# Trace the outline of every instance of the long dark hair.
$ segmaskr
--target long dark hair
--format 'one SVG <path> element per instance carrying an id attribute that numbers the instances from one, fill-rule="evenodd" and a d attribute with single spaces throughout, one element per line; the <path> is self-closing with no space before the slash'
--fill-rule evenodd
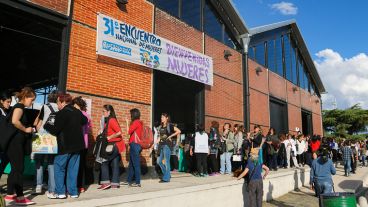
<path id="1" fill-rule="evenodd" d="M 276 135 L 276 131 L 272 126 L 269 130 L 267 135 L 271 135 L 271 131 L 273 131 L 273 135 Z"/>
<path id="2" fill-rule="evenodd" d="M 0 100 L 4 102 L 5 100 L 10 99 L 11 99 L 11 94 L 7 92 L 4 91 L 0 93 Z M 1 103 L 0 101 L 0 108 L 4 109 L 4 107 Z"/>
<path id="3" fill-rule="evenodd" d="M 204 125 L 202 124 L 198 124 L 196 128 L 198 128 L 195 130 L 201 134 L 201 135 L 205 132 Z"/>
<path id="4" fill-rule="evenodd" d="M 138 110 L 140 109 L 134 108 L 130 110 L 131 119 L 131 123 L 135 121 L 135 120 L 139 120 L 141 115 L 140 111 Z"/>
<path id="5" fill-rule="evenodd" d="M 115 111 L 112 105 L 107 104 L 103 106 L 104 109 L 110 112 L 110 114 L 108 118 L 116 118 L 116 116 Z"/>
<path id="6" fill-rule="evenodd" d="M 231 127 L 231 124 L 226 122 L 225 124 L 224 122 L 223 129 L 223 133 L 225 130 L 225 125 L 229 125 L 229 131 Z"/>
<path id="7" fill-rule="evenodd" d="M 167 113 L 162 113 L 161 116 L 163 116 L 167 118 L 167 125 L 171 122 L 171 118 L 169 114 Z M 160 124 L 163 126 L 163 123 Z"/>
<path id="8" fill-rule="evenodd" d="M 74 104 L 78 105 L 82 111 L 87 111 L 87 104 L 85 100 L 82 100 L 84 99 L 80 96 L 75 98 L 74 98 L 72 102 Z"/>

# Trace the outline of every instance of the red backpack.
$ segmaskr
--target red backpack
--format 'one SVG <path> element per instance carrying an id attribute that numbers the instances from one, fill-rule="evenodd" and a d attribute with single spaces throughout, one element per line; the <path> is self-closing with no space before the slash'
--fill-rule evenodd
<path id="1" fill-rule="evenodd" d="M 152 147 L 153 143 L 153 133 L 150 127 L 146 126 L 143 125 L 142 129 L 142 133 L 141 137 L 138 136 L 136 132 L 134 132 L 135 134 L 136 139 L 137 143 L 141 146 L 142 149 L 148 149 Z"/>

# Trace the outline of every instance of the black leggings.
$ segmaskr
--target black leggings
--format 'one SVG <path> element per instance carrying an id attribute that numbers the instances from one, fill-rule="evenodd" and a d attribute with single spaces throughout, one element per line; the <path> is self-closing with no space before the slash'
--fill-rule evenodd
<path id="1" fill-rule="evenodd" d="M 195 156 L 196 156 L 197 164 L 197 170 L 199 174 L 201 174 L 206 173 L 207 175 L 207 153 L 196 153 Z"/>
<path id="2" fill-rule="evenodd" d="M 22 132 L 18 132 L 11 140 L 8 147 L 7 151 L 7 155 L 9 159 L 11 166 L 11 171 L 8 177 L 7 182 L 7 194 L 10 195 L 14 194 L 14 192 L 16 193 L 18 198 L 19 197 L 24 196 L 23 191 L 23 183 L 24 161 L 24 147 L 26 137 L 25 136 Z"/>
<path id="3" fill-rule="evenodd" d="M 219 172 L 218 162 L 218 158 L 217 160 L 216 154 L 210 154 L 209 157 L 209 163 L 210 173 L 215 173 Z"/>

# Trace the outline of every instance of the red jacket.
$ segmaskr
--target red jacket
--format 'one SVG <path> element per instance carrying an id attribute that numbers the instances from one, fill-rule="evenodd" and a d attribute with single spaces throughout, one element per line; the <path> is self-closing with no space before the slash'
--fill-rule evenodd
<path id="1" fill-rule="evenodd" d="M 107 136 L 110 136 L 119 132 L 121 132 L 121 129 L 119 124 L 116 118 L 110 118 L 109 121 L 107 132 Z M 125 143 L 121 135 L 119 137 L 113 138 L 108 140 L 108 142 L 115 142 L 117 147 L 119 151 L 119 153 L 123 153 L 121 152 L 125 151 Z"/>
<path id="2" fill-rule="evenodd" d="M 143 127 L 143 123 L 139 120 L 136 120 L 132 122 L 129 128 L 128 134 L 130 135 L 129 144 L 133 142 L 136 143 L 138 142 L 135 139 L 135 132 L 139 138 L 140 137 L 142 136 Z"/>

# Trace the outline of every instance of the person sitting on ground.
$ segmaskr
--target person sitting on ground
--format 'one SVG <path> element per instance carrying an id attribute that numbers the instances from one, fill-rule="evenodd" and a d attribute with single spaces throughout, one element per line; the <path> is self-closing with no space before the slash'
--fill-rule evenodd
<path id="1" fill-rule="evenodd" d="M 311 188 L 312 190 L 314 185 L 315 194 L 317 197 L 321 194 L 328 193 L 332 193 L 333 186 L 332 175 L 336 175 L 336 170 L 332 161 L 328 156 L 329 156 L 329 152 L 327 147 L 323 147 L 321 151 L 322 151 L 320 155 L 317 159 L 313 160 L 310 173 L 310 180 Z"/>
<path id="2" fill-rule="evenodd" d="M 244 206 L 259 207 L 263 206 L 262 205 L 263 191 L 263 179 L 265 179 L 269 172 L 269 168 L 265 165 L 261 163 L 260 164 L 259 158 L 257 154 L 251 154 L 249 158 L 245 169 L 237 178 L 239 180 L 244 177 L 248 174 L 248 175 L 245 180 L 243 187 L 246 192 L 249 192 L 249 199 L 249 204 L 244 203 Z M 262 178 L 262 168 L 265 172 L 265 173 Z M 244 200 L 248 200 L 248 199 L 244 199 Z"/>

